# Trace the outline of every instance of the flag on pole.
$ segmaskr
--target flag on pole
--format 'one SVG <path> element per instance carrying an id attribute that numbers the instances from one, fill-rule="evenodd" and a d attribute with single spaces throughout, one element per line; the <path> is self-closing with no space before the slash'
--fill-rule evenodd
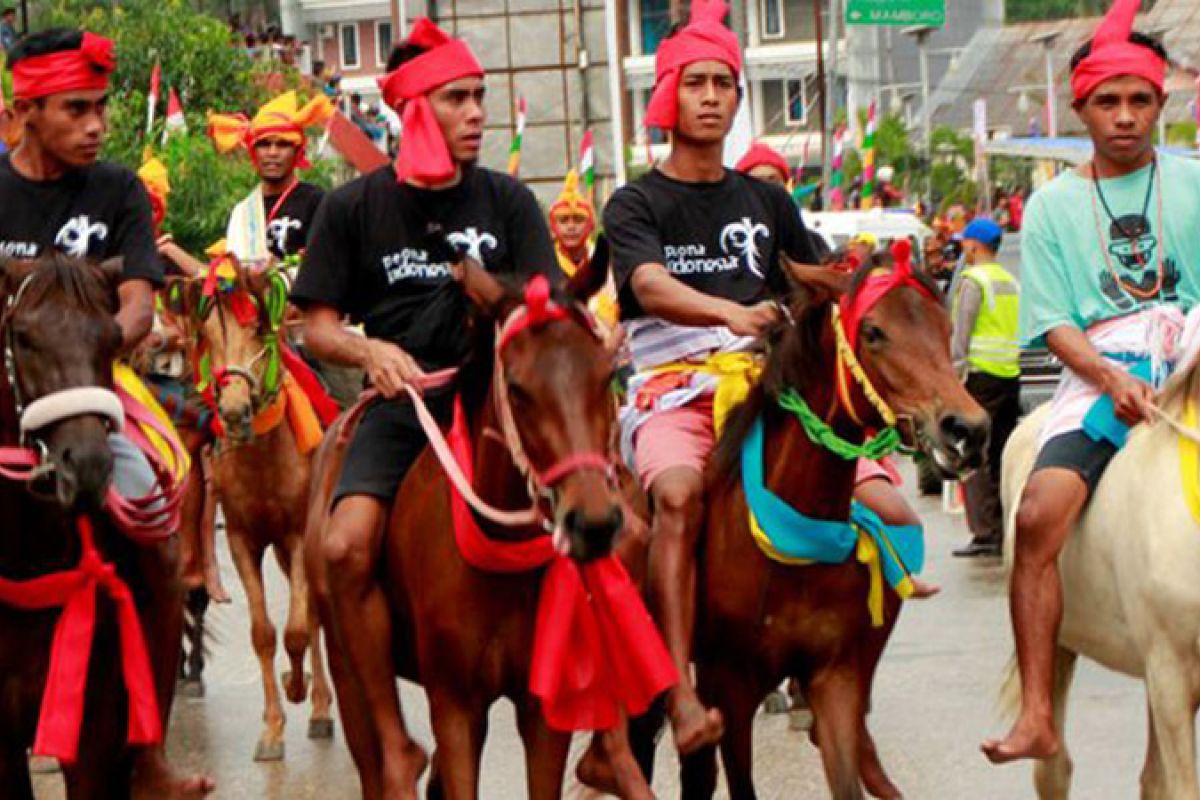
<path id="1" fill-rule="evenodd" d="M 844 162 L 844 144 L 847 131 L 846 127 L 839 127 L 834 133 L 831 165 L 830 206 L 831 210 L 839 211 L 844 210 L 844 193 L 842 187 L 844 180 L 843 168 Z"/>
<path id="2" fill-rule="evenodd" d="M 161 88 L 161 67 L 157 59 L 152 69 L 149 91 L 147 99 L 147 115 L 146 134 L 149 135 L 155 119 L 157 103 Z"/>
<path id="3" fill-rule="evenodd" d="M 515 136 L 511 145 L 508 164 L 508 173 L 515 177 L 519 174 L 521 151 L 527 115 L 527 103 L 524 96 L 518 98 Z"/>
<path id="4" fill-rule="evenodd" d="M 589 200 L 593 199 L 595 178 L 595 159 L 593 134 L 591 130 L 587 130 L 583 135 L 580 145 L 579 170 L 582 180 L 585 193 Z"/>
<path id="5" fill-rule="evenodd" d="M 167 111 L 162 139 L 164 145 L 171 134 L 177 132 L 187 132 L 187 125 L 182 104 L 174 88 L 170 87 L 168 95 Z"/>
<path id="6" fill-rule="evenodd" d="M 872 208 L 875 204 L 875 143 L 877 127 L 876 104 L 873 100 L 868 107 L 867 123 L 863 146 L 863 185 L 861 199 L 861 208 L 865 210 Z"/>

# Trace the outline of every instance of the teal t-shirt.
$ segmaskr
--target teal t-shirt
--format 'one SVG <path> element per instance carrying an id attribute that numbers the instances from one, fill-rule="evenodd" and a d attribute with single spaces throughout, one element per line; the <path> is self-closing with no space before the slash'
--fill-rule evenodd
<path id="1" fill-rule="evenodd" d="M 1065 172 L 1030 198 L 1022 230 L 1021 279 L 1021 331 L 1026 345 L 1042 345 L 1046 332 L 1067 324 L 1084 331 L 1094 323 L 1123 316 L 1157 304 L 1172 304 L 1188 311 L 1200 297 L 1200 162 L 1159 154 L 1154 188 L 1146 202 L 1151 166 L 1128 175 L 1099 182 L 1110 216 L 1090 180 L 1073 171 Z"/>

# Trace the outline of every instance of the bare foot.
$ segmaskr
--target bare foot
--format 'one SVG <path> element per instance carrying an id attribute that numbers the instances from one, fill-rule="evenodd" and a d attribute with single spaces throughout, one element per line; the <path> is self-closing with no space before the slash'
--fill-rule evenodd
<path id="1" fill-rule="evenodd" d="M 618 795 L 618 787 L 614 769 L 612 763 L 604 752 L 599 739 L 599 734 L 596 734 L 576 767 L 575 775 L 580 782 L 589 788 L 607 795 Z"/>
<path id="2" fill-rule="evenodd" d="M 1057 755 L 1060 749 L 1060 740 L 1050 720 L 1039 720 L 1022 715 L 1004 740 L 987 740 L 981 745 L 981 749 L 987 758 L 994 764 L 1003 764 L 1022 759 L 1046 759 Z"/>
<path id="3" fill-rule="evenodd" d="M 577 780 L 588 789 L 598 792 L 603 796 L 614 796 L 632 800 L 653 800 L 653 795 L 640 768 L 629 749 L 627 741 L 618 738 L 614 732 L 596 732 L 587 750 L 577 766 L 575 773 Z"/>
<path id="4" fill-rule="evenodd" d="M 680 755 L 687 755 L 708 746 L 717 745 L 724 731 L 723 719 L 718 709 L 705 709 L 694 694 L 676 702 L 668 711 L 671 722 L 674 739 Z"/>
<path id="5" fill-rule="evenodd" d="M 160 746 L 142 752 L 137 759 L 132 796 L 137 800 L 201 800 L 214 790 L 216 785 L 212 778 L 202 775 L 182 777 L 170 766 Z"/>
<path id="6" fill-rule="evenodd" d="M 225 589 L 221 580 L 218 572 L 215 566 L 211 569 L 206 569 L 204 579 L 205 588 L 211 601 L 221 604 L 226 604 L 230 603 L 232 598 Z"/>
<path id="7" fill-rule="evenodd" d="M 384 772 L 384 797 L 402 800 L 419 800 L 418 787 L 419 780 L 429 765 L 429 757 L 419 745 L 413 743 L 395 758 L 385 755 Z"/>
<path id="8" fill-rule="evenodd" d="M 912 589 L 911 599 L 918 600 L 923 600 L 931 598 L 940 593 L 941 587 L 935 584 L 926 582 L 914 576 L 910 578 Z"/>

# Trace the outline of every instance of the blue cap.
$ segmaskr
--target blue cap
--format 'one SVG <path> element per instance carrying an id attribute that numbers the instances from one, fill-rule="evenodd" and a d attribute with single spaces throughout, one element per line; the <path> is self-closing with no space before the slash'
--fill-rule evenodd
<path id="1" fill-rule="evenodd" d="M 963 232 L 962 238 L 976 240 L 992 250 L 998 250 L 1002 242 L 1004 231 L 997 223 L 990 219 L 979 217 L 970 222 Z"/>

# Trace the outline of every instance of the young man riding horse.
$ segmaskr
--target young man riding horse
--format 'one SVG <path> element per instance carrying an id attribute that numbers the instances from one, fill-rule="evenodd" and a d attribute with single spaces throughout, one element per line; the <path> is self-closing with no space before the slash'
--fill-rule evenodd
<path id="1" fill-rule="evenodd" d="M 652 608 L 680 674 L 688 676 L 694 622 L 695 552 L 704 496 L 704 470 L 714 445 L 713 397 L 723 357 L 745 352 L 780 313 L 774 300 L 789 291 L 781 258 L 811 264 L 818 260 L 798 212 L 784 189 L 723 168 L 723 149 L 739 102 L 742 56 L 735 34 L 723 25 L 724 2 L 695 2 L 690 24 L 665 40 L 656 57 L 656 87 L 645 118 L 648 125 L 671 132 L 671 153 L 663 164 L 615 193 L 605 210 L 605 229 L 611 241 L 621 309 L 637 374 L 631 382 L 629 404 L 622 413 L 627 443 L 631 443 L 636 470 L 654 505 L 650 566 Z M 677 747 L 685 753 L 714 743 L 723 732 L 719 712 L 703 708 L 689 680 L 683 680 L 666 698 Z M 860 491 L 861 498 L 891 522 L 909 522 L 912 515 L 886 481 L 873 480 Z M 882 475 L 873 464 L 862 480 Z"/>
<path id="2" fill-rule="evenodd" d="M 219 152 L 227 153 L 241 147 L 248 151 L 261 182 L 232 210 L 227 228 L 226 240 L 228 251 L 244 263 L 273 259 L 283 260 L 301 253 L 306 246 L 314 218 L 324 194 L 320 188 L 297 178 L 297 171 L 311 166 L 306 156 L 306 128 L 322 123 L 335 111 L 328 98 L 321 93 L 300 109 L 295 92 L 290 91 L 266 103 L 250 121 L 240 114 L 209 114 L 210 131 Z"/>
<path id="3" fill-rule="evenodd" d="M 107 130 L 106 110 L 109 78 L 116 62 L 111 41 L 73 29 L 58 28 L 27 36 L 7 56 L 13 75 L 14 109 L 21 136 L 19 145 L 0 160 L 0 253 L 7 258 L 32 259 L 53 248 L 73 257 L 102 260 L 120 257 L 123 263 L 115 320 L 120 329 L 123 351 L 131 350 L 149 331 L 153 319 L 153 288 L 162 283 L 162 268 L 155 249 L 150 204 L 137 176 L 120 166 L 96 161 Z M 161 746 L 139 751 L 136 779 L 141 790 L 154 797 L 198 797 L 211 790 L 213 782 L 202 778 L 181 779 L 172 772 Z M 145 455 L 126 437 L 112 434 L 108 440 L 114 459 L 114 482 L 119 493 L 129 498 L 150 495 L 157 479 Z M 155 675 L 164 722 L 168 715 L 175 682 L 173 653 L 177 653 L 180 631 L 144 619 L 149 647 L 156 658 Z M 178 582 L 171 580 L 161 596 L 151 599 L 149 606 L 163 611 L 181 603 Z"/>
<path id="4" fill-rule="evenodd" d="M 448 36 L 427 19 L 419 19 L 408 39 L 394 50 L 381 86 L 385 100 L 404 116 L 405 144 L 396 163 L 360 178 L 328 195 L 318 214 L 292 297 L 305 311 L 307 343 L 315 357 L 363 368 L 374 388 L 389 401 L 433 371 L 458 365 L 467 352 L 467 305 L 450 267 L 460 256 L 437 244 L 442 235 L 489 271 L 523 277 L 537 270 L 555 270 L 555 253 L 534 196 L 511 177 L 477 166 L 484 124 L 484 71 L 465 42 Z M 378 402 L 366 411 L 350 444 L 322 549 L 330 580 L 331 659 L 342 664 L 333 672 L 347 736 L 364 781 L 387 797 L 412 796 L 426 759 L 404 728 L 394 681 L 391 622 L 385 596 L 377 576 L 383 527 L 400 481 L 427 443 L 411 405 L 406 402 Z M 450 421 L 453 391 L 430 391 L 426 403 L 442 425 Z M 366 337 L 347 332 L 341 323 L 344 314 L 363 324 Z M 383 766 L 372 765 L 373 753 L 380 754 Z"/>
<path id="5" fill-rule="evenodd" d="M 1043 431 L 1036 463 L 1016 513 L 1016 552 L 1010 595 L 1022 689 L 1022 712 L 1005 740 L 984 742 L 984 753 L 994 762 L 1055 756 L 1060 747 L 1060 732 L 1055 730 L 1051 697 L 1055 647 L 1064 607 L 1058 557 L 1117 449 L 1106 433 L 1115 421 L 1129 425 L 1151 418 L 1156 381 L 1167 364 L 1144 371 L 1135 362 L 1155 361 L 1155 347 L 1182 325 L 1182 314 L 1200 298 L 1200 251 L 1189 237 L 1200 214 L 1200 165 L 1155 152 L 1153 138 L 1165 100 L 1166 53 L 1158 42 L 1131 29 L 1140 0 L 1117 0 L 1095 35 L 1072 59 L 1073 104 L 1096 148 L 1091 162 L 1058 178 L 1032 196 L 1024 222 L 1022 328 L 1027 341 L 1045 344 L 1067 367 Z"/>

